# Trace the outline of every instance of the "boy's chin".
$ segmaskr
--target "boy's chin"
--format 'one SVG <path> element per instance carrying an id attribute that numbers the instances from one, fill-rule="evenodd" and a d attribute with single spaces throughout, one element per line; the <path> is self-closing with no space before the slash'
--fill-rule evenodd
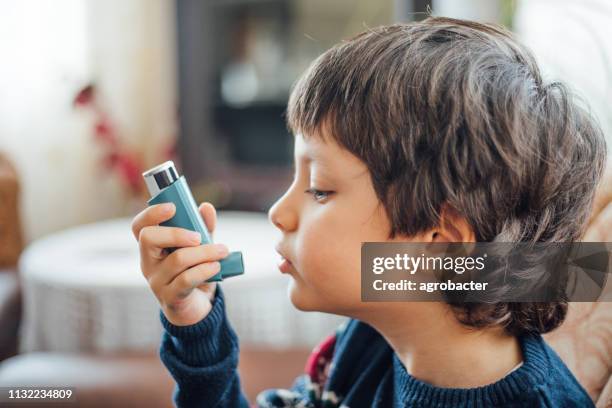
<path id="1" fill-rule="evenodd" d="M 315 289 L 303 286 L 301 283 L 292 278 L 288 286 L 288 295 L 293 306 L 298 310 L 307 312 L 314 311 L 326 313 L 337 314 L 344 315 L 346 311 L 341 306 L 320 297 Z"/>
<path id="2" fill-rule="evenodd" d="M 291 279 L 288 288 L 288 295 L 292 304 L 293 304 L 295 308 L 301 311 L 321 311 L 320 305 L 318 303 L 316 297 L 312 296 L 305 288 L 300 287 L 299 283 L 296 283 L 295 279 Z"/>

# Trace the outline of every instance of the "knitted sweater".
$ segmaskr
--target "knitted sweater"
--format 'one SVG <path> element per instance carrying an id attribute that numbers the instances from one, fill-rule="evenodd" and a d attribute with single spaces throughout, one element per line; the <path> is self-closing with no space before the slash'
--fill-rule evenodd
<path id="1" fill-rule="evenodd" d="M 411 376 L 383 337 L 370 326 L 358 320 L 350 319 L 319 345 L 307 361 L 305 373 L 296 378 L 290 390 L 273 389 L 260 392 L 254 407 L 351 407 L 534 407 L 594 407 L 592 401 L 557 355 L 538 334 L 520 337 L 524 361 L 520 367 L 495 383 L 481 387 L 468 389 L 441 388 L 430 385 Z M 195 325 L 181 327 L 173 325 L 160 313 L 164 331 L 159 355 L 176 382 L 174 400 L 178 407 L 248 407 L 249 403 L 241 390 L 237 368 L 239 349 L 238 339 L 226 316 L 222 287 L 218 285 L 211 313 Z"/>

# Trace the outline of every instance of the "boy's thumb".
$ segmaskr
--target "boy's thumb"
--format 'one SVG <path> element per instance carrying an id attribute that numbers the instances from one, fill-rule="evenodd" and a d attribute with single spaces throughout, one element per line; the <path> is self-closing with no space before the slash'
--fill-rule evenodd
<path id="1" fill-rule="evenodd" d="M 212 238 L 216 225 L 216 211 L 213 205 L 209 202 L 205 202 L 200 205 L 199 210 L 202 217 L 206 226 L 210 233 Z"/>

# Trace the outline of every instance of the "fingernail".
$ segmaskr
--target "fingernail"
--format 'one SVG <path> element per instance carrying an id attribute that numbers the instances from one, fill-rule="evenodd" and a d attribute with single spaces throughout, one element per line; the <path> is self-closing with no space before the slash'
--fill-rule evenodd
<path id="1" fill-rule="evenodd" d="M 161 207 L 163 213 L 169 213 L 173 211 L 175 207 L 174 203 L 164 203 Z"/>
<path id="2" fill-rule="evenodd" d="M 201 241 L 201 234 L 198 232 L 190 232 L 189 235 L 189 239 L 194 242 L 200 243 Z"/>
<path id="3" fill-rule="evenodd" d="M 228 248 L 223 244 L 215 244 L 215 248 L 218 254 L 222 256 L 228 254 Z"/>

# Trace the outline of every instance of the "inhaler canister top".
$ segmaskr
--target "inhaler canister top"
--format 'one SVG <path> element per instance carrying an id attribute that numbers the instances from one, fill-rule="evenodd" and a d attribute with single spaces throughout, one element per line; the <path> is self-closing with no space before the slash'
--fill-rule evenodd
<path id="1" fill-rule="evenodd" d="M 175 167 L 173 161 L 167 161 L 148 170 L 142 174 L 151 197 L 155 197 L 159 192 L 176 181 L 179 177 Z"/>

